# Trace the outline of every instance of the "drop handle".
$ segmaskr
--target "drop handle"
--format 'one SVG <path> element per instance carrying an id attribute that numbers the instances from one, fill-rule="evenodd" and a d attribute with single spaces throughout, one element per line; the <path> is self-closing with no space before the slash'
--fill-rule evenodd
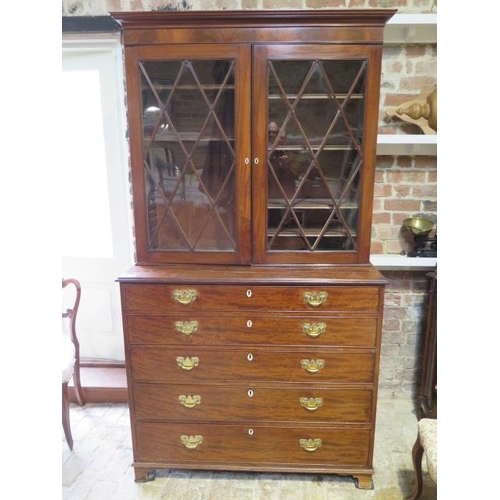
<path id="1" fill-rule="evenodd" d="M 190 371 L 199 365 L 199 358 L 197 357 L 186 357 L 178 356 L 176 359 L 177 365 L 184 370 L 189 371 Z"/>
<path id="2" fill-rule="evenodd" d="M 188 395 L 179 395 L 178 398 L 179 403 L 183 406 L 190 409 L 195 407 L 200 404 L 201 404 L 201 396 L 199 395 L 192 395 L 194 396 Z"/>
<path id="3" fill-rule="evenodd" d="M 302 324 L 302 331 L 312 338 L 316 338 L 318 337 L 326 331 L 326 327 L 327 327 L 326 323 L 321 322 L 317 323 L 308 323 L 306 322 Z"/>
<path id="4" fill-rule="evenodd" d="M 313 307 L 318 307 L 324 303 L 327 299 L 328 298 L 328 294 L 325 290 L 320 292 L 304 292 L 303 295 L 303 300 L 309 305 Z"/>
<path id="5" fill-rule="evenodd" d="M 188 336 L 196 332 L 198 328 L 198 321 L 176 321 L 175 324 L 175 330 L 182 334 Z"/>
<path id="6" fill-rule="evenodd" d="M 323 398 L 314 398 L 302 397 L 304 398 L 300 398 L 300 403 L 302 407 L 309 411 L 315 411 L 319 409 L 323 404 Z"/>
<path id="7" fill-rule="evenodd" d="M 320 448 L 322 444 L 322 440 L 319 438 L 316 438 L 312 439 L 300 439 L 299 442 L 301 448 L 308 452 L 313 452 Z"/>
<path id="8" fill-rule="evenodd" d="M 188 449 L 195 449 L 200 445 L 203 443 L 203 436 L 201 435 L 187 436 L 189 435 L 181 435 L 180 438 L 183 445 Z"/>
<path id="9" fill-rule="evenodd" d="M 181 289 L 179 290 L 174 290 L 173 293 L 174 300 L 179 303 L 183 305 L 188 305 L 192 303 L 196 300 L 197 296 L 197 294 L 196 290 L 187 290 Z"/>
<path id="10" fill-rule="evenodd" d="M 301 362 L 301 367 L 310 373 L 316 373 L 323 369 L 325 365 L 325 363 L 324 359 L 302 359 Z"/>

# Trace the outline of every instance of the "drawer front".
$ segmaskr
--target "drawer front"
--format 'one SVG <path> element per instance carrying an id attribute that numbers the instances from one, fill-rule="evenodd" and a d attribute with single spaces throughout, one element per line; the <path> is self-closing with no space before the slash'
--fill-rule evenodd
<path id="1" fill-rule="evenodd" d="M 125 310 L 143 312 L 204 311 L 315 311 L 354 311 L 377 312 L 379 303 L 379 287 L 352 286 L 338 287 L 323 287 L 319 286 L 305 287 L 284 286 L 280 287 L 264 286 L 243 286 L 199 285 L 180 286 L 151 284 L 129 284 L 122 287 Z"/>
<path id="2" fill-rule="evenodd" d="M 377 324 L 376 318 L 354 318 L 311 315 L 265 316 L 254 313 L 216 315 L 190 314 L 183 311 L 171 316 L 153 315 L 128 315 L 125 319 L 127 340 L 129 344 L 139 343 L 148 344 L 180 345 L 249 344 L 284 345 L 321 345 L 367 347 L 374 347 L 376 342 Z"/>
<path id="3" fill-rule="evenodd" d="M 186 421 L 247 421 L 275 421 L 318 422 L 367 423 L 371 421 L 372 390 L 364 388 L 335 388 L 331 389 L 319 388 L 309 385 L 290 387 L 232 384 L 217 385 L 211 384 L 158 384 L 134 383 L 134 414 L 137 419 L 162 419 Z"/>
<path id="4" fill-rule="evenodd" d="M 353 428 L 345 427 L 333 428 L 325 426 L 301 425 L 292 427 L 256 425 L 230 425 L 183 423 L 165 423 L 137 422 L 135 426 L 135 461 L 162 462 L 166 465 L 198 464 L 208 465 L 218 463 L 249 465 L 253 464 L 266 465 L 278 464 L 294 465 L 335 464 L 336 467 L 348 466 L 357 467 L 369 466 L 370 428 Z"/>
<path id="5" fill-rule="evenodd" d="M 155 381 L 175 381 L 179 383 L 186 383 L 204 381 L 230 381 L 234 380 L 257 381 L 310 382 L 321 381 L 335 383 L 371 383 L 374 375 L 375 355 L 371 350 L 337 350 L 324 348 L 320 349 L 299 349 L 289 350 L 273 348 L 223 349 L 214 349 L 180 346 L 171 348 L 149 347 L 133 347 L 129 349 L 130 374 L 134 380 Z"/>

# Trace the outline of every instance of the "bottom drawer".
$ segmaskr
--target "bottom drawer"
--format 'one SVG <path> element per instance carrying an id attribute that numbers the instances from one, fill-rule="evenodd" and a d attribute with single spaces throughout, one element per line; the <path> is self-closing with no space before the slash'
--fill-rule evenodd
<path id="1" fill-rule="evenodd" d="M 287 427 L 283 426 L 204 424 L 164 423 L 137 422 L 135 426 L 135 460 L 145 462 L 159 462 L 169 466 L 224 463 L 238 465 L 268 465 L 326 465 L 334 467 L 363 467 L 370 466 L 370 444 L 371 430 L 367 427 L 361 428 L 314 426 Z"/>

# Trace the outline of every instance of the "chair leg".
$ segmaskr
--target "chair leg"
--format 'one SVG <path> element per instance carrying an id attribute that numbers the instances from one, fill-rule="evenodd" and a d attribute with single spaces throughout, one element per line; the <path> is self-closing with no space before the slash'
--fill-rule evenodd
<path id="1" fill-rule="evenodd" d="M 86 402 L 84 395 L 80 377 L 80 367 L 78 361 L 75 362 L 73 377 L 74 388 L 77 401 L 80 406 L 85 406 Z"/>
<path id="2" fill-rule="evenodd" d="M 70 449 L 73 450 L 73 440 L 71 432 L 70 423 L 69 405 L 68 392 L 67 387 L 68 389 L 68 384 L 63 382 L 62 387 L 62 422 L 63 428 L 67 443 Z"/>
<path id="3" fill-rule="evenodd" d="M 412 452 L 413 465 L 414 467 L 415 485 L 413 493 L 409 500 L 415 500 L 419 499 L 422 493 L 422 488 L 423 484 L 422 477 L 422 462 L 423 454 L 424 450 L 420 442 L 419 436 L 417 436 Z"/>

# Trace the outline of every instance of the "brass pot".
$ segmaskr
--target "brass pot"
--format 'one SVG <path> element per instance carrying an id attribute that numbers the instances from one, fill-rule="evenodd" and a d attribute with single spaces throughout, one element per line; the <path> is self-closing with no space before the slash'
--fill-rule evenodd
<path id="1" fill-rule="evenodd" d="M 403 226 L 407 228 L 413 235 L 418 236 L 424 236 L 430 233 L 434 226 L 434 222 L 432 220 L 421 217 L 413 217 L 403 220 Z"/>

